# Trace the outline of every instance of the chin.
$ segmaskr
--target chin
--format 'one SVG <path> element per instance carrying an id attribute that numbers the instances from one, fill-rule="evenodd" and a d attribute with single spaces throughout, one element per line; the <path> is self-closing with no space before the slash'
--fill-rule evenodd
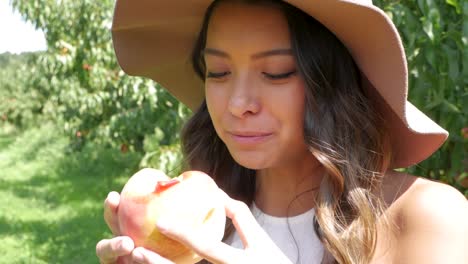
<path id="1" fill-rule="evenodd" d="M 265 159 L 265 155 L 261 155 L 255 154 L 253 155 L 249 153 L 231 153 L 232 156 L 235 161 L 240 165 L 246 168 L 253 170 L 257 170 L 264 169 L 270 167 L 270 163 L 269 161 Z"/>

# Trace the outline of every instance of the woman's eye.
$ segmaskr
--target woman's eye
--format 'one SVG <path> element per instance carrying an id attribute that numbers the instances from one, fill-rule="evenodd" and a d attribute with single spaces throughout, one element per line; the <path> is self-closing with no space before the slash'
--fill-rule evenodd
<path id="1" fill-rule="evenodd" d="M 264 72 L 263 73 L 267 79 L 276 80 L 285 79 L 297 73 L 295 72 L 297 71 L 293 71 L 289 72 L 280 74 L 271 74 Z"/>
<path id="2" fill-rule="evenodd" d="M 230 73 L 226 71 L 227 72 L 207 72 L 207 78 L 212 78 L 217 79 L 215 78 L 220 78 L 224 77 Z"/>
<path id="3" fill-rule="evenodd" d="M 272 74 L 264 72 L 261 74 L 264 74 L 265 77 L 271 80 L 278 80 L 285 79 L 297 73 L 295 72 L 297 71 L 293 71 L 289 72 L 280 74 Z M 224 77 L 230 74 L 229 70 L 224 72 L 207 72 L 207 78 L 219 79 Z"/>

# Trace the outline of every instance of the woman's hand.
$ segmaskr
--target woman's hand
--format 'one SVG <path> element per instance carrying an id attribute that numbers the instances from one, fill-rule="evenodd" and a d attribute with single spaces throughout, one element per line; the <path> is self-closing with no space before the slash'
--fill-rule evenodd
<path id="1" fill-rule="evenodd" d="M 232 199 L 222 191 L 219 191 L 225 203 L 226 216 L 231 219 L 244 246 L 244 249 L 237 249 L 219 241 L 208 240 L 202 230 L 198 231 L 189 230 L 182 225 L 178 225 L 173 218 L 170 222 L 163 219 L 156 225 L 160 232 L 184 244 L 188 247 L 204 258 L 213 263 L 230 263 L 234 264 L 241 263 L 292 263 L 281 251 L 258 224 L 250 210 L 245 203 Z M 135 248 L 132 240 L 128 237 L 124 236 L 120 236 L 117 219 L 117 212 L 120 196 L 117 192 L 111 192 L 105 201 L 104 212 L 104 217 L 107 224 L 116 238 L 101 240 L 96 247 L 96 251 L 101 263 L 115 263 L 172 264 L 174 263 L 166 259 L 155 253 L 140 247 Z"/>
<path id="2" fill-rule="evenodd" d="M 117 210 L 120 200 L 120 195 L 116 192 L 110 192 L 104 203 L 104 219 L 115 237 L 110 239 L 104 239 L 98 242 L 96 246 L 96 253 L 101 263 L 109 264 L 114 263 L 147 263 L 170 264 L 174 263 L 162 257 L 155 253 L 140 247 L 135 248 L 133 240 L 127 236 L 120 236 L 119 226 L 117 216 Z"/>
<path id="3" fill-rule="evenodd" d="M 231 264 L 246 263 L 269 263 L 290 264 L 291 262 L 264 231 L 255 219 L 247 205 L 244 203 L 233 199 L 220 190 L 221 195 L 225 202 L 226 215 L 231 219 L 244 246 L 244 249 L 237 249 L 219 241 L 208 240 L 202 230 L 198 231 L 190 230 L 181 225 L 177 225 L 177 221 L 165 222 L 164 221 L 158 222 L 157 226 L 160 232 L 184 244 L 193 250 L 202 257 L 213 263 L 227 263 Z M 143 263 L 159 263 L 153 262 L 149 258 L 150 262 Z"/>

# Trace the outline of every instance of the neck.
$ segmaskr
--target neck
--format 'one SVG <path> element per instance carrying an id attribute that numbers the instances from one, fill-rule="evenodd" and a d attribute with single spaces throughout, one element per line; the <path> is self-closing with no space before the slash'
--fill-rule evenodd
<path id="1" fill-rule="evenodd" d="M 270 215 L 281 217 L 288 216 L 294 216 L 306 212 L 315 206 L 315 196 L 317 192 L 324 173 L 324 168 L 312 155 L 308 155 L 304 160 L 285 166 L 265 169 L 257 171 L 255 202 L 257 207 L 264 212 Z"/>

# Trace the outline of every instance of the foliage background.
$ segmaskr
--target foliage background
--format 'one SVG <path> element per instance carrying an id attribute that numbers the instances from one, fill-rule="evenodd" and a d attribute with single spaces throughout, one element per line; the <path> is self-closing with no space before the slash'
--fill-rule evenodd
<path id="1" fill-rule="evenodd" d="M 6 101 L 0 108 L 0 112 L 12 123 L 21 128 L 34 126 L 46 120 L 54 121 L 71 139 L 71 147 L 79 151 L 87 142 L 92 141 L 108 147 L 119 148 L 124 152 L 133 151 L 144 153 L 161 152 L 169 152 L 176 148 L 179 135 L 178 131 L 189 110 L 179 103 L 163 89 L 148 79 L 130 77 L 120 70 L 113 52 L 110 30 L 114 1 L 45 1 L 41 0 L 29 1 L 15 1 L 11 3 L 25 18 L 44 31 L 48 48 L 45 52 L 21 60 L 29 60 L 15 69 L 10 68 L 6 78 L 2 78 L 1 84 Z M 165 157 L 170 153 L 163 153 Z"/>
<path id="2" fill-rule="evenodd" d="M 126 178 L 141 167 L 156 167 L 175 175 L 180 171 L 179 129 L 191 112 L 153 81 L 127 76 L 120 70 L 113 53 L 110 31 L 114 1 L 70 0 L 11 0 L 12 5 L 26 19 L 45 32 L 48 49 L 44 52 L 24 53 L 20 55 L 0 54 L 0 170 L 3 174 L 0 180 L 0 200 L 16 206 L 0 206 L 0 240 L 8 242 L 6 248 L 0 250 L 5 263 L 94 262 L 94 244 L 99 239 L 109 235 L 102 220 L 102 202 L 107 191 L 120 189 Z M 468 195 L 467 160 L 466 156 L 468 132 L 466 116 L 468 112 L 468 2 L 456 0 L 376 0 L 375 4 L 381 7 L 394 21 L 403 39 L 410 70 L 409 100 L 450 132 L 450 137 L 440 150 L 423 162 L 406 170 L 412 173 L 448 183 Z M 71 230 L 77 231 L 79 235 L 65 235 Z"/>
<path id="3" fill-rule="evenodd" d="M 408 61 L 409 73 L 409 91 L 408 100 L 450 132 L 449 139 L 433 156 L 417 165 L 407 169 L 411 173 L 446 182 L 458 188 L 467 195 L 467 169 L 468 161 L 466 155 L 467 151 L 468 127 L 467 121 L 468 103 L 468 2 L 455 0 L 409 0 L 405 1 L 373 1 L 378 5 L 382 7 L 393 20 L 402 36 Z"/>

